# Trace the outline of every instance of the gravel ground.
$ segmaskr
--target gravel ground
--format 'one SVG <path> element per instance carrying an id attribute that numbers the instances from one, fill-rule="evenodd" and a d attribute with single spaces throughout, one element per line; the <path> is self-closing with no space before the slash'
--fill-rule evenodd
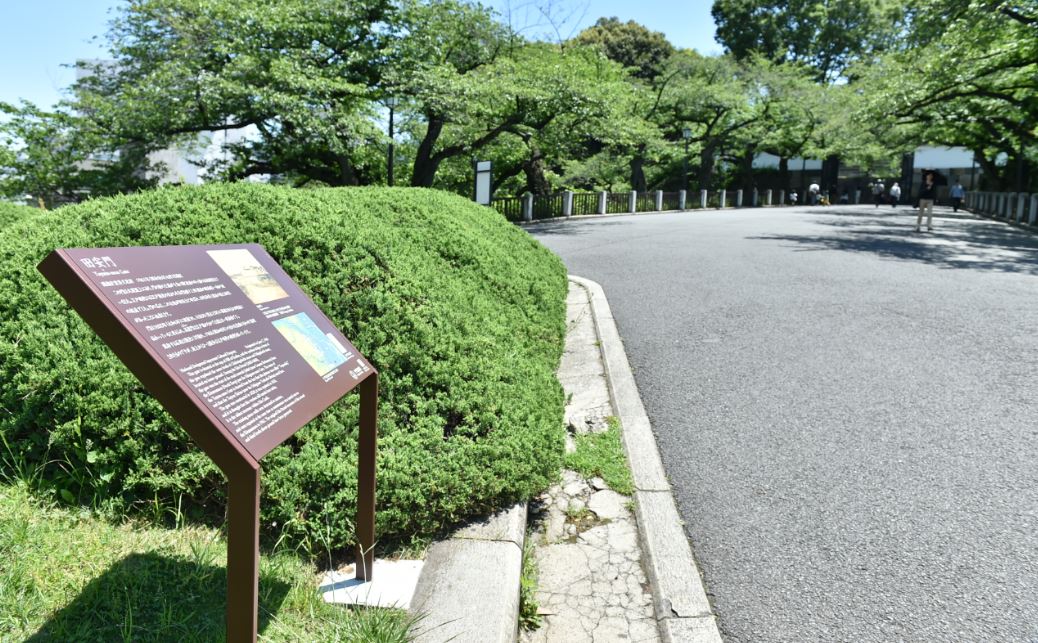
<path id="1" fill-rule="evenodd" d="M 612 217 L 530 228 L 535 236 L 563 257 L 571 273 L 600 282 L 609 298 L 726 641 L 1038 641 L 1038 259 L 1038 237 L 992 222 L 939 211 L 933 233 L 916 234 L 908 209 L 795 208 Z"/>

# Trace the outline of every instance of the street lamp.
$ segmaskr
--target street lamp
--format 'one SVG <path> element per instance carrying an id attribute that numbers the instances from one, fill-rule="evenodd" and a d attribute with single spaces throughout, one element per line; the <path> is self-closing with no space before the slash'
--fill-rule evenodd
<path id="1" fill-rule="evenodd" d="M 389 110 L 389 114 L 388 131 L 389 139 L 387 159 L 387 183 L 390 187 L 394 185 L 394 176 L 393 172 L 394 164 L 394 109 L 399 103 L 399 99 L 394 96 L 390 96 L 385 99 L 385 103 Z"/>
<path id="2" fill-rule="evenodd" d="M 688 184 L 688 174 L 689 172 L 688 165 L 689 157 L 688 159 L 689 142 L 692 136 L 692 130 L 687 127 L 682 129 L 682 135 L 684 142 L 683 174 L 682 189 L 687 192 Z"/>

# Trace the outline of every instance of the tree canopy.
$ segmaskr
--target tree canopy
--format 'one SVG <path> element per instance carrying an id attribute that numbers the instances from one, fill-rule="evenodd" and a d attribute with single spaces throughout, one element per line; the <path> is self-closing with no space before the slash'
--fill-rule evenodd
<path id="1" fill-rule="evenodd" d="M 473 158 L 493 160 L 497 193 L 548 192 L 564 188 L 648 189 L 753 184 L 753 159 L 764 151 L 779 157 L 780 181 L 788 180 L 787 160 L 794 157 L 834 158 L 869 171 L 892 171 L 901 153 L 923 143 L 967 146 L 991 176 L 1019 183 L 1036 154 L 1035 130 L 1038 45 L 1035 8 L 1008 0 L 798 0 L 715 0 L 711 8 L 725 55 L 707 56 L 674 47 L 664 35 L 632 21 L 604 17 L 568 41 L 542 42 L 525 39 L 488 8 L 466 0 L 284 0 L 274 4 L 231 0 L 139 0 L 122 6 L 105 37 L 110 52 L 106 60 L 87 62 L 68 99 L 51 111 L 28 105 L 0 105 L 0 195 L 38 198 L 48 205 L 145 188 L 157 182 L 158 151 L 172 147 L 194 151 L 207 181 L 260 177 L 293 185 L 360 185 L 386 182 L 387 115 L 391 104 L 396 118 L 394 157 L 399 182 L 469 192 Z M 216 153 L 200 154 L 209 143 L 201 133 L 229 131 Z M 693 163 L 683 179 L 686 145 Z"/>

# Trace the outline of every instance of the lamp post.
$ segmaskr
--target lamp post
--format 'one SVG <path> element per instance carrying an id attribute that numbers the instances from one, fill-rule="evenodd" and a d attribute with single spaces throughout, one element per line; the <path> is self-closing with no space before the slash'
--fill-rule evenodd
<path id="1" fill-rule="evenodd" d="M 682 129 L 682 137 L 684 141 L 683 175 L 682 188 L 687 194 L 688 182 L 688 156 L 689 142 L 693 133 L 690 128 L 687 127 Z"/>
<path id="2" fill-rule="evenodd" d="M 399 103 L 399 99 L 394 96 L 386 97 L 385 103 L 389 110 L 388 132 L 389 140 L 387 158 L 387 186 L 394 186 L 394 176 L 393 172 L 394 164 L 394 109 Z"/>

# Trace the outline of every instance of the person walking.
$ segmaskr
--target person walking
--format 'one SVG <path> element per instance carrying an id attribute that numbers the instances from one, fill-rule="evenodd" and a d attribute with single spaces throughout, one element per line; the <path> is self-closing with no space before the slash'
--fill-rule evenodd
<path id="1" fill-rule="evenodd" d="M 932 231 L 932 219 L 934 202 L 936 198 L 937 187 L 932 171 L 924 174 L 923 179 L 923 183 L 920 189 L 919 209 L 917 219 L 916 232 L 920 232 L 921 228 L 922 218 L 925 212 L 927 216 L 927 231 Z"/>
<path id="2" fill-rule="evenodd" d="M 901 194 L 901 189 L 898 183 L 894 182 L 890 189 L 890 192 L 889 192 L 891 204 L 893 208 L 897 207 Z"/>
<path id="3" fill-rule="evenodd" d="M 871 185 L 872 190 L 872 194 L 874 203 L 877 208 L 880 203 L 882 199 L 883 194 L 885 190 L 885 187 L 882 181 L 878 180 Z"/>
<path id="4" fill-rule="evenodd" d="M 965 191 L 960 181 L 957 180 L 950 190 L 950 195 L 953 207 L 953 211 L 957 212 L 965 196 Z"/>
<path id="5" fill-rule="evenodd" d="M 809 205 L 813 206 L 818 205 L 819 201 L 820 191 L 820 186 L 816 183 L 811 183 L 808 188 L 809 201 Z"/>

